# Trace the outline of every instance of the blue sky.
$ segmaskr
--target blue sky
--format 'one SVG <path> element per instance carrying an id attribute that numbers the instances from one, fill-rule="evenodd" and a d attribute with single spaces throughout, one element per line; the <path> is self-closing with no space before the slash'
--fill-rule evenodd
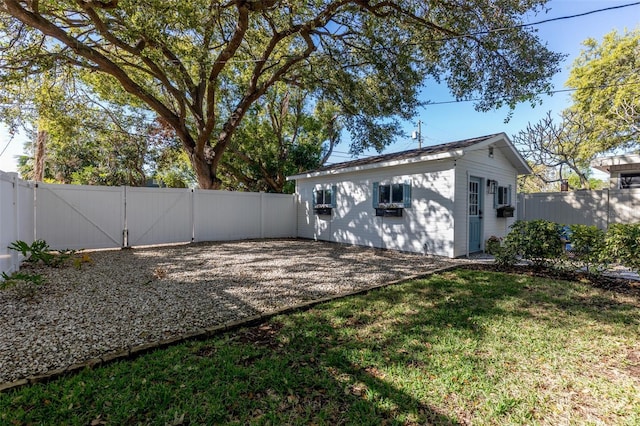
<path id="1" fill-rule="evenodd" d="M 504 122 L 510 109 L 506 108 L 485 113 L 475 111 L 472 102 L 456 103 L 441 105 L 428 105 L 420 110 L 419 116 L 411 122 L 404 123 L 403 130 L 409 136 L 417 127 L 417 121 L 422 120 L 423 146 L 433 145 L 495 133 L 504 132 L 510 137 L 525 129 L 529 122 L 536 123 L 550 111 L 556 115 L 571 104 L 570 93 L 558 93 L 551 96 L 542 96 L 542 104 L 532 108 L 529 103 L 518 105 L 508 123 Z M 551 50 L 569 55 L 561 66 L 562 70 L 552 79 L 555 90 L 562 90 L 569 74 L 569 69 L 581 51 L 583 41 L 588 38 L 600 39 L 615 28 L 622 33 L 625 28 L 631 30 L 640 26 L 640 4 L 633 6 L 535 26 L 542 41 L 547 43 Z M 526 22 L 533 22 L 638 2 L 635 0 L 552 0 L 547 3 L 548 13 L 530 17 Z M 446 87 L 433 84 L 423 89 L 423 97 L 434 103 L 453 100 Z M 417 148 L 417 142 L 408 137 L 386 147 L 385 153 L 394 152 Z M 347 153 L 349 143 L 342 143 L 336 147 L 336 153 L 331 157 L 330 162 L 348 161 L 351 157 Z M 376 155 L 375 150 L 362 155 Z"/>
<path id="2" fill-rule="evenodd" d="M 511 136 L 526 128 L 528 122 L 536 123 L 550 111 L 556 115 L 570 104 L 570 93 L 559 93 L 552 96 L 544 96 L 541 104 L 533 108 L 528 104 L 522 104 L 516 107 L 509 122 L 505 123 L 508 113 L 507 108 L 485 113 L 475 112 L 472 103 L 457 103 L 441 105 L 429 105 L 421 109 L 419 114 L 413 121 L 404 123 L 403 130 L 409 136 L 417 127 L 417 121 L 422 120 L 423 146 L 431 145 L 500 132 L 504 132 Z M 536 25 L 540 39 L 547 43 L 551 50 L 569 55 L 562 65 L 562 71 L 554 76 L 553 83 L 555 90 L 563 89 L 571 65 L 580 52 L 582 41 L 588 38 L 602 39 L 605 34 L 616 28 L 621 33 L 625 28 L 631 30 L 640 26 L 640 4 L 630 7 L 602 12 L 582 17 Z M 547 3 L 548 13 L 529 17 L 527 22 L 532 22 L 581 13 L 614 6 L 635 3 L 635 0 L 552 0 Z M 8 172 L 17 170 L 15 156 L 22 154 L 24 139 L 17 137 L 10 141 L 6 131 L 2 130 L 0 134 L 0 152 L 7 146 L 5 151 L 0 157 L 0 170 Z M 446 87 L 433 84 L 425 87 L 422 95 L 433 103 L 453 100 Z M 407 137 L 389 146 L 384 152 L 396 152 L 417 147 L 417 142 Z M 348 139 L 337 146 L 330 162 L 346 161 L 352 158 L 348 154 Z M 376 152 L 368 152 L 363 155 L 372 155 Z"/>

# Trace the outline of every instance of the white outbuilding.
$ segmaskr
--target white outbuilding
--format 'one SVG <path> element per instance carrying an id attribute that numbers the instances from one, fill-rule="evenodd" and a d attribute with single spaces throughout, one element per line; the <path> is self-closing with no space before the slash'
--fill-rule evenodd
<path id="1" fill-rule="evenodd" d="M 297 237 L 450 257 L 459 257 L 482 251 L 488 238 L 492 236 L 505 237 L 515 217 L 517 176 L 531 173 L 531 169 L 506 135 L 500 133 L 455 142 L 335 164 L 287 177 L 296 182 L 297 218 Z"/>

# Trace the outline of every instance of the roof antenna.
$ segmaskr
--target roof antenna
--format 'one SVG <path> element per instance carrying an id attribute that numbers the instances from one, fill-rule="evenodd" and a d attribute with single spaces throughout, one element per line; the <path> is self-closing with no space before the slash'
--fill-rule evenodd
<path id="1" fill-rule="evenodd" d="M 422 147 L 422 136 L 421 127 L 422 121 L 420 120 L 419 119 L 417 123 L 418 127 L 418 130 L 412 132 L 412 139 L 417 139 L 418 141 L 418 148 L 421 149 Z"/>

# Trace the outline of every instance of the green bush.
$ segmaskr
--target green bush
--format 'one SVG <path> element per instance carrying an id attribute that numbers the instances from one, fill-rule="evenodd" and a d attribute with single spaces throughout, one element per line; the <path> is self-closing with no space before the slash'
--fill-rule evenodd
<path id="1" fill-rule="evenodd" d="M 619 263 L 637 272 L 640 272 L 640 224 L 611 224 L 605 234 L 603 251 L 601 256 L 601 260 L 615 263 Z"/>
<path id="2" fill-rule="evenodd" d="M 562 237 L 563 233 L 563 226 L 556 223 L 544 220 L 535 220 L 531 221 L 516 221 L 511 227 L 511 231 L 505 238 L 503 242 L 503 246 L 496 258 L 498 265 L 507 265 L 514 264 L 519 258 L 533 262 L 534 265 L 540 267 L 556 261 L 563 258 L 565 254 Z"/>
<path id="3" fill-rule="evenodd" d="M 499 237 L 495 236 L 490 236 L 485 243 L 485 252 L 492 255 L 498 255 L 501 249 L 501 240 Z"/>
<path id="4" fill-rule="evenodd" d="M 603 253 L 605 238 L 605 232 L 595 226 L 582 225 L 578 224 L 568 226 L 570 234 L 569 240 L 571 247 L 570 252 L 573 259 L 585 267 L 588 273 L 599 272 L 603 267 L 604 260 Z"/>

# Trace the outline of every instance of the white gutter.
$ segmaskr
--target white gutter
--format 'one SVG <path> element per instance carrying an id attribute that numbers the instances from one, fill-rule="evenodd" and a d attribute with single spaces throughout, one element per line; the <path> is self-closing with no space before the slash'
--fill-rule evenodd
<path id="1" fill-rule="evenodd" d="M 359 166 L 355 166 L 337 169 L 332 169 L 321 171 L 305 173 L 286 177 L 287 181 L 331 175 L 335 175 L 339 174 L 357 172 L 379 168 L 423 162 L 447 159 L 456 159 L 464 156 L 464 149 L 460 149 L 455 151 L 450 151 L 442 153 L 413 158 L 384 161 L 366 164 Z"/>

